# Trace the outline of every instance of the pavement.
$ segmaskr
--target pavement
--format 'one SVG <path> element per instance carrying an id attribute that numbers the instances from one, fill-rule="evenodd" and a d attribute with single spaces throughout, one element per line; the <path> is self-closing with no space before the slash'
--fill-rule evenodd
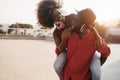
<path id="1" fill-rule="evenodd" d="M 104 67 L 102 71 L 104 72 L 102 74 L 103 78 L 102 76 L 103 79 L 101 80 L 120 80 L 120 60 L 116 61 L 110 64 L 105 67 Z"/>
<path id="2" fill-rule="evenodd" d="M 56 58 L 56 54 L 54 52 L 55 45 L 53 41 L 34 40 L 7 40 L 1 39 L 0 42 L 0 80 L 58 80 L 58 78 L 53 68 L 53 63 Z M 102 67 L 102 80 L 120 80 L 120 44 L 109 44 L 109 45 L 111 49 L 111 53 L 105 64 Z"/>
<path id="3" fill-rule="evenodd" d="M 102 71 L 102 80 L 120 80 L 120 44 L 109 44 L 109 45 L 111 49 L 111 53 L 106 62 L 104 66 L 103 64 Z"/>

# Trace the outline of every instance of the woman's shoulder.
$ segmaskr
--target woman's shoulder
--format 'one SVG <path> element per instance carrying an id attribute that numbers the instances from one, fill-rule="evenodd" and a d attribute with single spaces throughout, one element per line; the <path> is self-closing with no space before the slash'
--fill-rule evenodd
<path id="1" fill-rule="evenodd" d="M 65 18 L 65 26 L 68 28 L 72 27 L 72 22 L 75 16 L 75 14 L 68 14 L 70 15 L 66 15 Z"/>

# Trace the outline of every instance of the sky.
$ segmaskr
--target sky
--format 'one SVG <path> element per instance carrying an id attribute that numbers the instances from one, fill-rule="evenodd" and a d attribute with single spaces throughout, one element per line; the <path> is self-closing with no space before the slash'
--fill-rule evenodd
<path id="1" fill-rule="evenodd" d="M 34 24 L 34 26 L 37 22 L 36 15 L 37 3 L 41 0 L 0 0 L 0 23 L 14 23 L 18 22 L 23 23 L 27 23 Z M 65 15 L 72 13 L 75 13 L 75 9 L 77 10 L 81 10 L 87 8 L 91 8 L 95 13 L 97 17 L 97 21 L 99 22 L 100 21 L 105 21 L 113 19 L 120 18 L 120 0 L 60 0 L 62 1 L 61 3 L 63 4 L 63 8 L 62 8 L 64 11 Z"/>

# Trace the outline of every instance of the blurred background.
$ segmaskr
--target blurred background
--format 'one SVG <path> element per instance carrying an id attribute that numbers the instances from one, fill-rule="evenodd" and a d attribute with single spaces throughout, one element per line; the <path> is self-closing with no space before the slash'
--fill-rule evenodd
<path id="1" fill-rule="evenodd" d="M 47 29 L 43 29 L 42 26 L 38 26 L 37 21 L 36 14 L 37 4 L 38 4 L 40 0 L 0 0 L 0 80 L 50 80 L 48 79 L 54 80 L 58 80 L 58 78 L 53 68 L 53 63 L 56 58 L 56 54 L 54 53 L 55 43 L 54 45 L 52 34 L 54 30 L 54 28 L 49 30 Z M 102 68 L 102 80 L 120 80 L 120 68 L 119 70 L 120 64 L 120 13 L 120 0 L 58 0 L 56 1 L 60 1 L 63 6 L 62 10 L 64 15 L 67 15 L 71 13 L 76 13 L 75 9 L 79 11 L 80 10 L 87 8 L 91 8 L 95 13 L 97 17 L 96 21 L 95 22 L 95 26 L 98 32 L 101 36 L 107 43 L 110 46 L 111 50 L 111 54 L 108 59 L 104 66 Z"/>

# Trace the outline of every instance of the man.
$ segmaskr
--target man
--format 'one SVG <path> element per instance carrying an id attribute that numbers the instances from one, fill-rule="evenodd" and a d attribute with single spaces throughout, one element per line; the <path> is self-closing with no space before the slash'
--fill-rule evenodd
<path id="1" fill-rule="evenodd" d="M 91 79 L 90 68 L 91 61 L 96 50 L 101 53 L 101 58 L 100 56 L 101 61 L 101 65 L 103 65 L 110 53 L 110 49 L 104 41 L 100 38 L 99 42 L 101 45 L 102 46 L 96 49 L 94 46 L 94 42 L 96 41 L 96 37 L 93 32 L 91 32 L 88 28 L 92 26 L 92 24 L 88 25 L 86 25 L 84 21 L 80 15 L 79 16 L 79 12 L 78 14 L 74 21 L 74 26 L 77 28 L 69 35 L 68 36 L 69 32 L 70 31 L 63 32 L 63 36 L 64 35 L 62 39 L 64 40 L 68 40 L 66 41 L 67 43 L 67 60 L 66 64 L 67 63 L 62 74 L 64 78 L 64 80 L 89 80 Z M 69 39 L 66 39 L 67 38 Z"/>

